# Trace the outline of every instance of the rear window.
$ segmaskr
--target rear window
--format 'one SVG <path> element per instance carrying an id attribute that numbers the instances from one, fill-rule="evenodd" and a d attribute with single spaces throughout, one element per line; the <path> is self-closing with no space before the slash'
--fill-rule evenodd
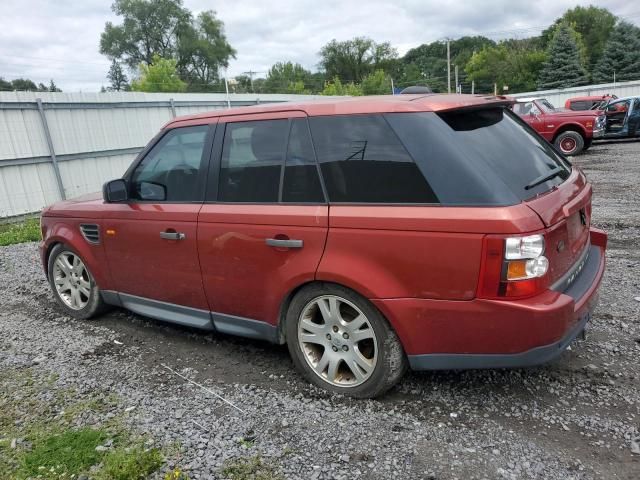
<path id="1" fill-rule="evenodd" d="M 550 145 L 509 110 L 503 108 L 477 109 L 435 113 L 430 112 L 385 114 L 386 118 L 418 166 L 441 203 L 447 205 L 511 205 L 543 193 L 560 184 L 570 175 L 571 167 Z M 557 173 L 546 181 L 538 181 L 553 172 Z"/>

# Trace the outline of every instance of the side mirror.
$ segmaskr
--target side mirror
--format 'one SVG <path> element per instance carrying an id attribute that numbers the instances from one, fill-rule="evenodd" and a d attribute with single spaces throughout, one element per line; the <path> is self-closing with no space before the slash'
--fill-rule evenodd
<path id="1" fill-rule="evenodd" d="M 128 190 L 126 181 L 122 179 L 115 179 L 104 184 L 103 189 L 103 197 L 106 203 L 113 203 L 124 202 L 128 200 Z"/>

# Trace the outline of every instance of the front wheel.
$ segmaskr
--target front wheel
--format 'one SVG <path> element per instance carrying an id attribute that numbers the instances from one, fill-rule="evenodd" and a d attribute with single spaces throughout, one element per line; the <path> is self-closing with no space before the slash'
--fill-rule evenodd
<path id="1" fill-rule="evenodd" d="M 554 145 L 565 155 L 569 156 L 576 155 L 582 151 L 583 151 L 585 142 L 581 134 L 573 130 L 569 130 L 559 134 L 554 141 Z"/>
<path id="2" fill-rule="evenodd" d="M 88 319 L 104 311 L 106 306 L 100 295 L 99 289 L 87 266 L 78 254 L 65 245 L 58 244 L 51 251 L 48 262 L 48 270 L 49 282 L 56 299 L 68 315 L 78 319 Z"/>
<path id="3" fill-rule="evenodd" d="M 304 288 L 294 297 L 287 312 L 286 325 L 287 344 L 295 365 L 311 383 L 330 391 L 360 398 L 372 398 L 380 395 L 389 389 L 400 379 L 407 367 L 407 361 L 400 341 L 380 312 L 365 299 L 354 292 L 341 286 L 328 284 L 317 284 Z"/>

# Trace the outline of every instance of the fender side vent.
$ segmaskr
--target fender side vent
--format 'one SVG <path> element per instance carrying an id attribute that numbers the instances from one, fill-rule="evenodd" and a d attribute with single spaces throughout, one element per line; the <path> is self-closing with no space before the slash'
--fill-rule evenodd
<path id="1" fill-rule="evenodd" d="M 92 244 L 100 244 L 100 235 L 99 226 L 95 224 L 81 224 L 80 227 L 81 232 L 86 241 Z"/>

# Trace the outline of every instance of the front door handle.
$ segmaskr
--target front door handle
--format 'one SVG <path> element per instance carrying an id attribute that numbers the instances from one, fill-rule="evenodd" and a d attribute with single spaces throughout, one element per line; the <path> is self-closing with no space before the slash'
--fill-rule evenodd
<path id="1" fill-rule="evenodd" d="M 161 239 L 170 240 L 182 240 L 186 238 L 186 234 L 179 232 L 164 231 L 166 232 L 160 232 L 160 237 Z"/>
<path id="2" fill-rule="evenodd" d="M 268 246 L 282 248 L 303 248 L 303 240 L 295 239 L 284 239 L 268 238 L 264 241 Z"/>

